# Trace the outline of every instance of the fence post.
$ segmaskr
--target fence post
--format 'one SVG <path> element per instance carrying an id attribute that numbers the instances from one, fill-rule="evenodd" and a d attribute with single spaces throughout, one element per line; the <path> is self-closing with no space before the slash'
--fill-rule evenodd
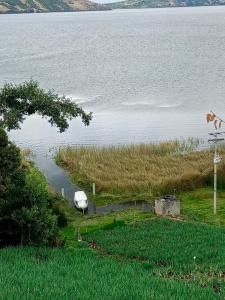
<path id="1" fill-rule="evenodd" d="M 92 185 L 93 196 L 94 195 L 95 197 L 96 193 L 96 187 L 94 182 Z"/>

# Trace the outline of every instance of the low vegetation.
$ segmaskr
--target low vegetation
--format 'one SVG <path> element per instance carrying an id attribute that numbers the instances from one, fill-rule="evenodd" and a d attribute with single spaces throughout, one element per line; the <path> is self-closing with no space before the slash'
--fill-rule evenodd
<path id="1" fill-rule="evenodd" d="M 144 212 L 134 207 L 123 211 L 109 213 L 97 215 L 83 215 L 68 204 L 68 202 L 60 198 L 55 203 L 55 207 L 67 218 L 67 225 L 61 229 L 62 236 L 65 241 L 65 246 L 69 248 L 73 248 L 77 246 L 78 242 L 77 241 L 79 237 L 82 239 L 88 234 L 103 229 L 111 229 L 113 228 L 131 224 L 138 222 L 155 218 L 154 212 Z M 182 193 L 178 196 L 181 200 L 181 215 L 179 216 L 179 220 L 184 221 L 189 221 L 197 223 L 204 223 L 212 225 L 221 226 L 225 226 L 225 192 L 220 191 L 218 194 L 217 205 L 218 210 L 215 216 L 213 212 L 212 189 L 208 188 L 200 189 L 190 192 Z"/>
<path id="2" fill-rule="evenodd" d="M 121 255 L 130 258 L 134 258 L 142 260 L 149 260 L 150 264 L 164 266 L 174 270 L 172 271 L 189 273 L 198 268 L 198 271 L 211 271 L 214 267 L 214 271 L 218 271 L 218 267 L 225 268 L 225 258 L 224 254 L 225 248 L 225 228 L 211 226 L 203 224 L 198 224 L 187 222 L 170 220 L 163 218 L 157 218 L 150 221 L 138 222 L 131 225 L 118 227 L 111 230 L 101 230 L 88 235 L 87 240 L 92 243 L 96 243 L 96 248 L 103 249 L 104 253 Z"/>
<path id="3" fill-rule="evenodd" d="M 181 211 L 182 217 L 186 220 L 190 220 L 199 223 L 205 223 L 213 225 L 221 226 L 225 226 L 225 194 L 224 190 L 219 191 L 217 197 L 217 214 L 215 215 L 213 211 L 213 190 L 209 188 L 205 188 L 203 189 L 199 189 L 195 191 L 183 193 L 180 194 L 181 204 Z"/>
<path id="4" fill-rule="evenodd" d="M 111 230 L 103 230 L 88 235 L 89 246 L 98 250 L 103 255 L 105 255 L 137 261 L 141 261 L 148 270 L 151 276 L 159 276 L 163 278 L 199 284 L 199 293 L 203 289 L 211 286 L 215 292 L 220 292 L 220 296 L 225 296 L 225 255 L 224 257 L 225 228 L 193 223 L 163 219 L 156 219 L 151 221 L 139 222 L 129 226 L 118 227 Z M 198 299 L 198 293 L 195 298 Z"/>
<path id="5" fill-rule="evenodd" d="M 139 222 L 132 225 L 125 225 L 117 226 L 85 235 L 86 242 L 82 242 L 74 249 L 16 248 L 1 249 L 0 254 L 1 263 L 0 270 L 0 278 L 1 298 L 6 299 L 24 298 L 35 299 L 117 299 L 191 299 L 195 300 L 206 299 L 223 299 L 225 294 L 224 271 L 225 266 L 224 243 L 225 229 L 204 225 L 199 225 L 185 222 L 162 219 L 157 219 L 149 221 Z"/>
<path id="6" fill-rule="evenodd" d="M 78 148 L 70 147 L 60 149 L 56 158 L 56 162 L 68 170 L 71 175 L 73 181 L 77 184 L 84 187 L 87 191 L 91 191 L 92 182 L 95 182 L 98 196 L 92 199 L 98 201 L 98 198 L 109 198 L 118 201 L 128 198 L 133 199 L 150 199 L 153 195 L 186 191 L 209 185 L 211 181 L 213 168 L 212 162 L 213 152 L 210 150 L 198 151 L 197 148 L 199 141 L 191 139 L 183 142 L 177 141 L 155 144 L 151 144 L 135 145 L 119 147 L 100 148 L 94 147 L 89 148 L 87 147 Z M 222 170 L 224 166 L 221 166 L 220 177 L 220 185 L 223 185 L 224 177 Z M 225 151 L 222 147 L 220 153 L 225 159 Z"/>

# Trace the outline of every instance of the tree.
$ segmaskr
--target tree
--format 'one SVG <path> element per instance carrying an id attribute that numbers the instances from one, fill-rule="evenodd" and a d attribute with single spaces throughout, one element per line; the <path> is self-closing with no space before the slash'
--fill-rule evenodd
<path id="1" fill-rule="evenodd" d="M 7 176 L 11 176 L 20 165 L 21 162 L 20 151 L 12 142 L 10 142 L 6 133 L 3 129 L 0 128 L 0 180 L 5 178 Z"/>
<path id="2" fill-rule="evenodd" d="M 25 119 L 26 117 L 36 113 L 47 119 L 50 124 L 59 128 L 59 132 L 64 132 L 69 126 L 68 121 L 80 116 L 84 125 L 89 125 L 92 118 L 92 113 L 86 114 L 82 108 L 64 96 L 61 97 L 53 91 L 46 91 L 39 87 L 38 83 L 32 80 L 19 85 L 5 84 L 0 91 L 0 127 L 4 128 L 8 130 L 15 129 L 19 129 L 21 124 Z"/>
<path id="3" fill-rule="evenodd" d="M 20 150 L 14 144 L 10 142 L 6 133 L 3 129 L 0 128 L 0 199 L 5 193 L 5 187 L 7 182 L 9 182 L 10 178 L 16 173 L 19 168 L 21 164 Z"/>
<path id="4" fill-rule="evenodd" d="M 50 124 L 59 128 L 59 132 L 64 132 L 69 126 L 68 121 L 80 116 L 84 124 L 88 125 L 92 118 L 92 114 L 86 114 L 83 109 L 66 97 L 61 97 L 52 91 L 45 91 L 39 87 L 38 83 L 34 81 L 30 81 L 19 85 L 6 84 L 0 91 L 0 246 L 21 244 L 38 245 L 54 245 L 58 244 L 57 233 L 58 235 L 57 217 L 52 211 L 52 196 L 49 195 L 46 182 L 41 173 L 33 167 L 24 165 L 21 156 L 19 148 L 9 141 L 8 137 L 5 130 L 18 129 L 27 116 L 31 115 L 36 113 L 47 119 Z"/>
<path id="5" fill-rule="evenodd" d="M 57 216 L 52 211 L 52 195 L 49 195 L 47 188 L 47 184 L 43 175 L 35 167 L 30 164 L 24 164 L 21 158 L 20 149 L 15 145 L 9 141 L 6 132 L 0 127 L 0 247 L 19 244 L 24 245 L 55 245 L 59 244 L 58 235 Z"/>

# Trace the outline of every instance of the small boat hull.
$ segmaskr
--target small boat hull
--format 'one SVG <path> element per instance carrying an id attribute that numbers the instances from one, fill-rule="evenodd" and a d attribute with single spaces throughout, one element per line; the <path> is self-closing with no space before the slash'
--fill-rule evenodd
<path id="1" fill-rule="evenodd" d="M 84 213 L 88 208 L 88 200 L 86 195 L 84 191 L 77 191 L 76 193 L 75 191 L 74 197 L 74 201 L 75 207 L 79 210 L 83 211 Z"/>
<path id="2" fill-rule="evenodd" d="M 77 209 L 86 211 L 88 208 L 88 201 L 87 203 L 84 207 L 83 205 L 81 206 L 80 207 L 79 203 L 77 203 L 74 201 L 75 206 Z"/>

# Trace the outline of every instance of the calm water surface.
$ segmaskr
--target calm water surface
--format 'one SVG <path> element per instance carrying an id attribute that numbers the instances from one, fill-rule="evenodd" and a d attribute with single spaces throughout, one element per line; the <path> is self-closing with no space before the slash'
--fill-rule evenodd
<path id="1" fill-rule="evenodd" d="M 82 104 L 86 110 L 94 112 L 94 118 L 90 127 L 86 128 L 77 120 L 71 123 L 70 129 L 65 134 L 60 134 L 37 116 L 30 117 L 24 124 L 21 131 L 11 132 L 11 136 L 20 146 L 33 148 L 39 166 L 46 174 L 52 173 L 53 163 L 48 159 L 52 149 L 65 145 L 100 145 L 148 142 L 191 136 L 207 139 L 208 128 L 205 123 L 205 113 L 212 109 L 223 116 L 225 112 L 225 7 L 200 7 L 196 8 L 181 8 L 134 10 L 121 10 L 104 12 L 4 15 L 0 16 L 0 86 L 7 82 L 19 83 L 32 78 L 39 81 L 43 87 L 55 89 L 58 93 L 70 96 L 73 100 Z M 54 174 L 60 171 L 55 169 Z"/>
<path id="2" fill-rule="evenodd" d="M 203 136 L 207 130 L 204 120 L 204 114 L 212 108 L 222 114 L 225 109 L 224 101 L 225 95 L 225 16 L 225 7 L 201 7 L 196 8 L 149 9 L 143 10 L 122 10 L 103 12 L 8 15 L 0 16 L 0 86 L 6 82 L 22 82 L 31 78 L 38 80 L 44 88 L 54 88 L 58 93 L 67 95 L 83 105 L 86 109 L 94 112 L 94 120 L 90 128 L 84 128 L 77 122 L 73 122 L 70 129 L 67 133 L 60 135 L 36 117 L 30 119 L 25 123 L 21 132 L 12 133 L 12 137 L 19 143 L 35 148 L 39 152 L 46 152 L 46 148 L 68 144 L 89 144 L 136 143 L 183 136 Z"/>

